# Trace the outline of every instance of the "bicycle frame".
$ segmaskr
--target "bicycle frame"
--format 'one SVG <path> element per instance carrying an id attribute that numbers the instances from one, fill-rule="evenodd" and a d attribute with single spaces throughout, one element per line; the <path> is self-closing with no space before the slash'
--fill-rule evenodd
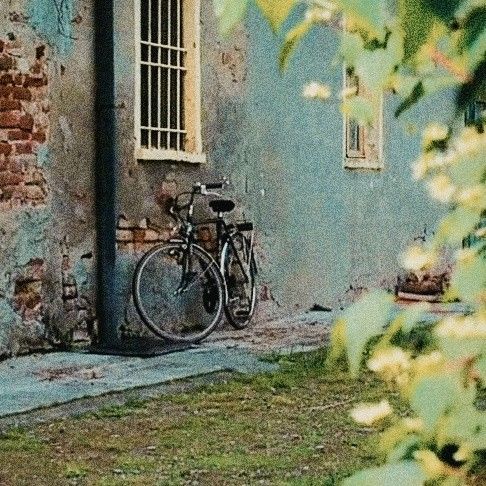
<path id="1" fill-rule="evenodd" d="M 211 224 L 216 225 L 217 253 L 217 261 L 215 263 L 219 262 L 220 269 L 224 280 L 224 272 L 222 258 L 222 254 L 225 243 L 230 245 L 236 258 L 237 263 L 241 270 L 245 279 L 245 283 L 249 283 L 249 265 L 251 265 L 251 258 L 248 259 L 248 268 L 246 268 L 237 251 L 232 235 L 233 225 L 228 225 L 221 215 L 223 214 L 218 214 L 219 217 L 197 222 L 194 221 L 194 203 L 196 194 L 204 196 L 211 194 L 221 196 L 217 193 L 205 192 L 196 192 L 194 188 L 189 194 L 189 192 L 178 195 L 170 212 L 180 225 L 179 238 L 169 241 L 173 242 L 177 241 L 186 243 L 187 247 L 183 257 L 183 274 L 181 278 L 181 283 L 177 291 L 181 293 L 185 291 L 189 283 L 188 278 L 192 273 L 191 266 L 191 261 L 192 247 L 196 244 L 195 229 L 200 226 Z M 186 193 L 190 195 L 189 202 L 182 206 L 178 206 L 178 198 Z M 249 251 L 251 256 L 253 252 L 254 233 L 252 232 Z M 183 218 L 177 209 L 187 209 L 187 217 Z"/>

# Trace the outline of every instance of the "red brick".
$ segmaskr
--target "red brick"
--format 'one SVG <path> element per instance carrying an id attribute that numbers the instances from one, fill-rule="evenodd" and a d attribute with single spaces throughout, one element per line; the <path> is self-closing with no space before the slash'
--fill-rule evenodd
<path id="1" fill-rule="evenodd" d="M 14 301 L 14 305 L 16 310 L 25 312 L 27 310 L 24 308 L 30 309 L 34 309 L 37 305 L 41 303 L 41 299 L 40 290 L 37 289 L 38 285 L 31 285 L 25 288 L 23 288 L 15 294 Z"/>
<path id="2" fill-rule="evenodd" d="M 10 162 L 9 158 L 4 155 L 0 155 L 0 171 L 5 171 L 9 169 L 11 161 Z"/>
<path id="3" fill-rule="evenodd" d="M 20 116 L 20 112 L 18 111 L 9 111 L 5 112 L 0 112 L 0 128 L 16 128 L 19 126 Z"/>
<path id="4" fill-rule="evenodd" d="M 31 114 L 25 114 L 20 118 L 19 123 L 19 127 L 24 130 L 28 131 L 32 131 L 33 126 L 34 124 L 34 120 Z"/>
<path id="5" fill-rule="evenodd" d="M 6 143 L 0 143 L 0 154 L 2 154 L 6 156 L 10 155 L 12 148 L 10 144 Z"/>
<path id="6" fill-rule="evenodd" d="M 15 64 L 14 60 L 11 56 L 4 54 L 0 57 L 0 70 L 3 71 L 7 71 L 14 68 L 14 64 Z"/>
<path id="7" fill-rule="evenodd" d="M 41 74 L 42 72 L 42 66 L 40 62 L 38 61 L 36 61 L 34 65 L 30 67 L 30 72 L 34 74 Z"/>
<path id="8" fill-rule="evenodd" d="M 42 171 L 38 170 L 33 173 L 32 178 L 34 184 L 41 184 L 41 185 L 45 183 L 45 180 Z"/>
<path id="9" fill-rule="evenodd" d="M 43 131 L 36 131 L 38 132 L 33 132 L 32 136 L 32 140 L 41 143 L 45 143 L 47 138 L 45 132 Z"/>
<path id="10" fill-rule="evenodd" d="M 13 80 L 14 84 L 17 86 L 22 86 L 24 79 L 23 75 L 21 74 L 16 74 Z"/>
<path id="11" fill-rule="evenodd" d="M 23 181 L 23 177 L 19 174 L 15 174 L 8 171 L 4 171 L 0 172 L 0 187 L 10 186 L 14 186 L 19 184 L 19 183 Z"/>
<path id="12" fill-rule="evenodd" d="M 9 130 L 8 134 L 8 138 L 10 141 L 25 140 L 29 140 L 30 138 L 30 133 L 26 131 L 20 129 L 16 129 L 14 130 Z"/>
<path id="13" fill-rule="evenodd" d="M 128 242 L 133 241 L 134 235 L 133 237 L 133 233 L 131 230 L 117 229 L 116 232 L 116 238 L 117 242 Z"/>
<path id="14" fill-rule="evenodd" d="M 11 74 L 2 74 L 4 75 L 0 76 L 0 84 L 5 85 L 13 84 L 13 78 Z"/>
<path id="15" fill-rule="evenodd" d="M 137 228 L 133 230 L 134 239 L 135 243 L 141 243 L 145 241 L 145 229 L 141 229 Z"/>
<path id="16" fill-rule="evenodd" d="M 26 76 L 24 83 L 24 87 L 27 88 L 32 87 L 36 88 L 41 87 L 47 85 L 47 79 L 45 76 L 41 77 L 36 77 Z"/>
<path id="17" fill-rule="evenodd" d="M 17 189 L 17 186 L 4 186 L 6 187 L 2 187 L 2 197 L 4 200 L 8 200 L 12 198 L 13 195 Z M 0 176 L 2 173 L 3 172 L 0 172 Z"/>
<path id="18" fill-rule="evenodd" d="M 21 109 L 21 105 L 20 101 L 0 98 L 0 111 L 4 111 L 19 110 Z"/>
<path id="19" fill-rule="evenodd" d="M 33 145 L 31 141 L 26 141 L 24 142 L 20 142 L 15 144 L 15 150 L 16 154 L 29 154 L 33 153 Z"/>
<path id="20" fill-rule="evenodd" d="M 16 158 L 12 158 L 9 162 L 8 166 L 8 170 L 10 170 L 10 172 L 19 174 L 24 172 L 24 166 L 21 161 Z"/>
<path id="21" fill-rule="evenodd" d="M 39 45 L 36 49 L 36 60 L 38 61 L 45 57 L 46 53 L 45 54 L 46 48 L 46 46 L 44 45 Z"/>
<path id="22" fill-rule="evenodd" d="M 29 89 L 21 87 L 13 87 L 12 90 L 13 98 L 19 100 L 31 101 L 32 97 L 32 94 Z"/>
<path id="23" fill-rule="evenodd" d="M 12 87 L 0 85 L 0 98 L 8 98 L 11 94 L 13 89 Z"/>

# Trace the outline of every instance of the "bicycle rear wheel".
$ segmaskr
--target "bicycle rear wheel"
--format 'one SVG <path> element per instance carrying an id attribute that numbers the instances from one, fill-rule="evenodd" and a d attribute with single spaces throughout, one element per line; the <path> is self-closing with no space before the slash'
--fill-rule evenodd
<path id="1" fill-rule="evenodd" d="M 192 246 L 189 256 L 186 243 L 176 242 L 157 246 L 148 251 L 139 262 L 135 271 L 133 282 L 133 294 L 135 306 L 141 318 L 150 330 L 160 337 L 173 342 L 199 342 L 214 330 L 221 318 L 225 299 L 224 285 L 220 271 L 214 259 L 201 248 L 196 245 Z"/>
<path id="2" fill-rule="evenodd" d="M 228 240 L 223 248 L 221 258 L 221 267 L 226 282 L 227 292 L 227 298 L 224 309 L 227 319 L 231 325 L 237 329 L 243 329 L 248 326 L 255 312 L 257 301 L 256 283 L 255 279 L 256 275 L 256 265 L 253 251 L 248 240 L 242 233 L 239 232 L 232 236 L 233 246 Z"/>

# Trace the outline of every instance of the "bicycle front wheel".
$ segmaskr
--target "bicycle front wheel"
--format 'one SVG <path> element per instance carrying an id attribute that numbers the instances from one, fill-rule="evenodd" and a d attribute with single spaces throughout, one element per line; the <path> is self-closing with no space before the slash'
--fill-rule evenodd
<path id="1" fill-rule="evenodd" d="M 214 259 L 201 248 L 193 244 L 188 252 L 186 243 L 176 242 L 157 246 L 148 251 L 139 262 L 135 271 L 133 282 L 133 294 L 135 306 L 141 318 L 150 330 L 160 337 L 173 342 L 199 342 L 210 334 L 215 328 L 220 320 L 223 310 L 225 298 L 224 285 L 220 271 Z"/>

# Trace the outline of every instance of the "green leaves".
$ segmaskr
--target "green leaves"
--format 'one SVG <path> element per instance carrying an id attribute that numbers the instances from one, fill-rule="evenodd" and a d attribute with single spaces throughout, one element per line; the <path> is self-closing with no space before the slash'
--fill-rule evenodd
<path id="1" fill-rule="evenodd" d="M 418 463 L 411 461 L 400 461 L 402 462 L 393 463 L 380 467 L 367 469 L 359 472 L 343 481 L 343 486 L 398 486 L 422 486 L 426 479 L 424 473 Z"/>
<path id="2" fill-rule="evenodd" d="M 363 350 L 370 339 L 382 333 L 385 325 L 388 321 L 392 307 L 393 299 L 389 294 L 383 291 L 373 291 L 363 298 L 358 302 L 347 309 L 341 318 L 345 323 L 345 336 L 348 360 L 351 373 L 355 376 L 358 374 L 362 357 Z"/>
<path id="3" fill-rule="evenodd" d="M 283 23 L 289 15 L 292 9 L 296 3 L 296 0 L 255 0 L 257 4 L 275 32 L 279 30 Z"/>
<path id="4" fill-rule="evenodd" d="M 248 0 L 213 0 L 214 10 L 219 23 L 219 30 L 222 35 L 228 35 L 233 29 L 243 18 L 246 13 L 248 6 Z"/>
<path id="5" fill-rule="evenodd" d="M 405 39 L 405 60 L 411 59 L 418 51 L 428 38 L 433 25 L 433 18 L 430 11 L 422 0 L 399 0 L 399 15 L 401 25 L 404 31 Z"/>
<path id="6" fill-rule="evenodd" d="M 464 30 L 461 36 L 460 45 L 462 49 L 467 49 L 474 45 L 477 40 L 483 35 L 485 31 L 486 21 L 486 7 L 479 7 L 472 10 L 466 19 L 464 23 Z"/>
<path id="7" fill-rule="evenodd" d="M 344 31 L 341 37 L 341 47 L 340 51 L 343 58 L 346 64 L 350 66 L 354 66 L 357 61 L 364 51 L 364 43 L 362 38 L 359 34 L 354 32 L 352 33 Z"/>
<path id="8" fill-rule="evenodd" d="M 404 112 L 410 108 L 420 100 L 424 96 L 425 92 L 424 87 L 422 81 L 420 81 L 414 87 L 411 94 L 401 102 L 395 112 L 395 117 L 398 117 Z"/>
<path id="9" fill-rule="evenodd" d="M 458 113 L 462 113 L 466 109 L 468 105 L 486 94 L 486 59 L 479 63 L 474 72 L 471 80 L 461 86 L 461 88 L 458 92 L 456 102 Z"/>
<path id="10" fill-rule="evenodd" d="M 438 229 L 437 238 L 440 243 L 449 243 L 453 245 L 461 244 L 464 238 L 468 236 L 476 227 L 480 220 L 480 215 L 479 211 L 474 211 L 470 209 L 459 206 L 448 214 L 441 222 Z"/>
<path id="11" fill-rule="evenodd" d="M 452 375 L 444 376 L 431 376 L 422 378 L 415 387 L 410 402 L 413 410 L 424 422 L 426 429 L 430 431 L 434 429 L 439 419 L 450 406 L 455 403 L 460 391 L 456 377 Z"/>
<path id="12" fill-rule="evenodd" d="M 360 26 L 364 28 L 372 34 L 372 36 L 380 40 L 383 40 L 385 36 L 385 8 L 383 0 L 335 0 L 335 3 L 343 9 L 344 13 Z"/>
<path id="13" fill-rule="evenodd" d="M 401 328 L 405 333 L 409 333 L 424 316 L 427 311 L 428 311 L 429 307 L 426 303 L 420 303 L 413 305 L 409 306 L 399 317 L 402 324 Z"/>
<path id="14" fill-rule="evenodd" d="M 486 286 L 486 259 L 482 254 L 477 254 L 469 261 L 461 262 L 457 264 L 452 276 L 451 285 L 461 299 L 466 302 L 474 302 L 478 300 L 483 293 Z"/>
<path id="15" fill-rule="evenodd" d="M 455 12 L 463 0 L 422 0 L 425 7 L 431 12 L 443 21 L 446 22 L 450 21 L 452 19 Z"/>
<path id="16" fill-rule="evenodd" d="M 356 120 L 360 123 L 368 125 L 372 124 L 375 118 L 375 110 L 373 105 L 371 101 L 361 96 L 353 96 L 353 97 L 346 99 L 342 104 L 341 108 L 343 113 L 349 117 Z"/>
<path id="17" fill-rule="evenodd" d="M 402 39 L 397 33 L 393 33 L 388 40 L 386 48 L 380 48 L 372 50 L 363 50 L 359 56 L 355 63 L 355 71 L 361 80 L 370 91 L 381 90 L 387 85 L 390 77 L 401 60 L 403 56 L 403 52 Z"/>
<path id="18" fill-rule="evenodd" d="M 312 23 L 307 21 L 303 21 L 297 25 L 287 33 L 284 43 L 279 55 L 279 66 L 282 71 L 286 69 L 288 65 L 289 60 L 292 54 L 296 47 L 304 36 L 309 32 L 313 25 Z"/>

